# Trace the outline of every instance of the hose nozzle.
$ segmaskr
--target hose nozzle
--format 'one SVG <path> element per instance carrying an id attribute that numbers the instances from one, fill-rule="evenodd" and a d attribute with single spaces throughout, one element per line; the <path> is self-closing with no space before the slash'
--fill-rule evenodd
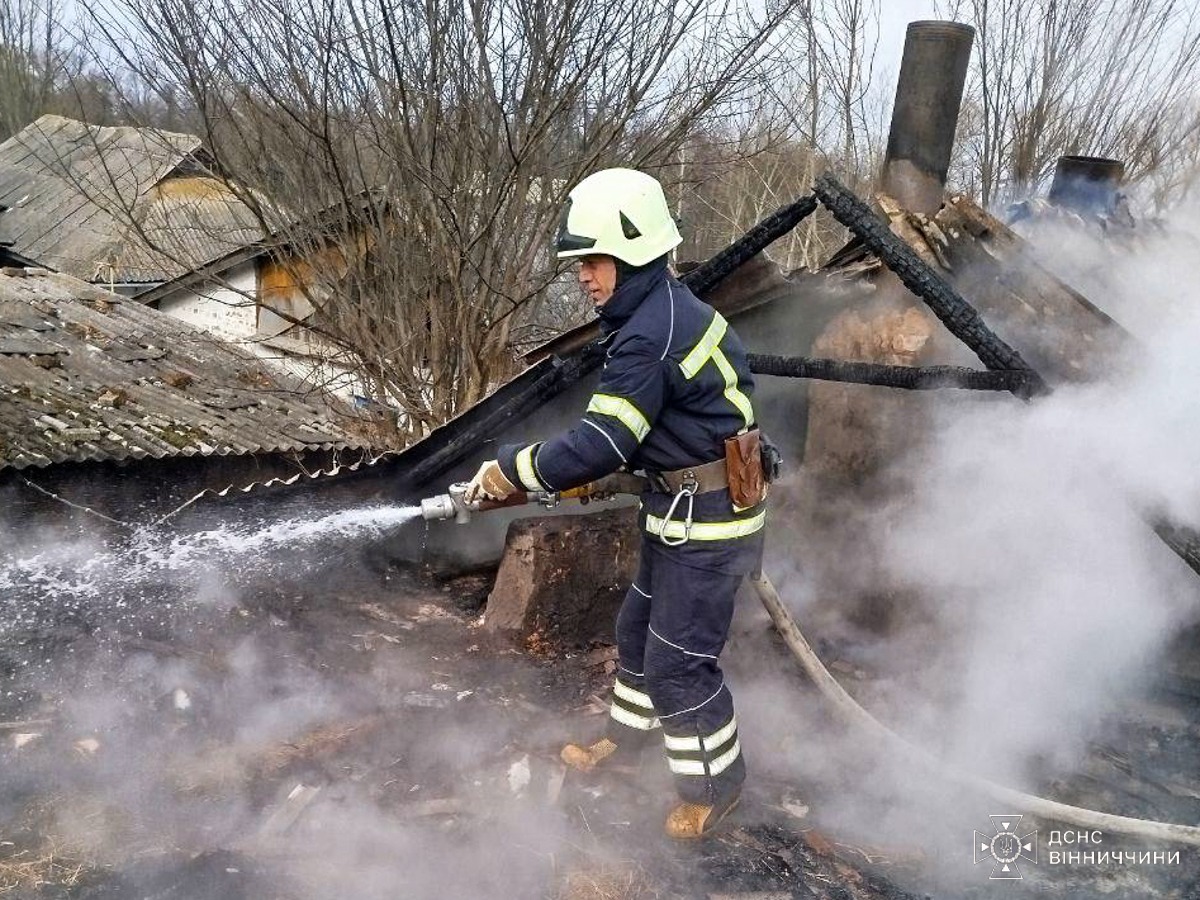
<path id="1" fill-rule="evenodd" d="M 421 501 L 420 506 L 422 517 L 427 521 L 437 521 L 453 519 L 460 524 L 469 522 L 471 510 L 465 499 L 466 484 L 457 482 L 448 489 L 448 493 L 427 498 Z"/>
<path id="2" fill-rule="evenodd" d="M 516 492 L 504 501 L 480 500 L 467 501 L 466 496 L 468 483 L 460 482 L 449 486 L 448 493 L 424 499 L 420 505 L 422 517 L 428 521 L 453 520 L 459 524 L 464 524 L 470 521 L 472 513 L 536 503 L 540 504 L 549 508 L 557 505 L 559 499 L 557 493 L 543 492 Z"/>

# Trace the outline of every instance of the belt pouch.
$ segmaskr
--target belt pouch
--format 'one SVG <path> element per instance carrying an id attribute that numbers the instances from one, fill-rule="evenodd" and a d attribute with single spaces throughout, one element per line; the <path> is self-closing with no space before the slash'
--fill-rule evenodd
<path id="1" fill-rule="evenodd" d="M 729 490 L 735 510 L 747 509 L 763 502 L 766 497 L 766 484 L 763 473 L 759 430 L 755 428 L 729 438 L 725 442 L 725 455 Z"/>

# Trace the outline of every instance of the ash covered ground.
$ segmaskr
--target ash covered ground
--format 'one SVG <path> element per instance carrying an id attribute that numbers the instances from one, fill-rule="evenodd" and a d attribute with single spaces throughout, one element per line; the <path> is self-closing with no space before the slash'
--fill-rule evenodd
<path id="1" fill-rule="evenodd" d="M 779 804 L 750 816 L 715 840 L 691 847 L 672 847 L 659 832 L 673 793 L 660 759 L 649 753 L 640 774 L 569 779 L 556 756 L 566 738 L 600 734 L 612 651 L 602 647 L 572 652 L 535 642 L 537 650 L 488 634 L 479 622 L 494 570 L 447 577 L 419 566 L 392 567 L 373 562 L 368 543 L 394 526 L 394 516 L 374 514 L 313 529 L 314 513 L 297 537 L 299 518 L 126 543 L 94 536 L 29 536 L 6 571 L 6 621 L 0 651 L 6 679 L 0 702 L 0 894 L 17 897 L 295 898 L 356 897 L 674 897 L 773 887 L 798 896 L 905 896 L 885 882 L 856 874 L 856 887 L 845 889 L 830 847 L 816 853 Z"/>
<path id="2" fill-rule="evenodd" d="M 989 801 L 976 797 L 953 797 L 925 771 L 898 780 L 857 736 L 841 731 L 800 676 L 751 595 L 743 596 L 727 656 L 752 773 L 744 803 L 718 836 L 695 844 L 675 845 L 660 834 L 673 794 L 660 754 L 648 750 L 637 773 L 586 777 L 565 773 L 556 755 L 565 740 L 600 734 L 613 653 L 603 646 L 575 649 L 514 642 L 489 634 L 479 620 L 494 572 L 445 573 L 418 566 L 383 565 L 369 544 L 396 526 L 392 512 L 374 512 L 320 529 L 318 513 L 230 531 L 226 526 L 134 548 L 101 538 L 28 536 L 8 574 L 0 658 L 5 676 L 0 722 L 0 895 L 36 898 L 247 898 L 291 900 L 356 897 L 699 898 L 742 896 L 816 898 L 992 897 L 998 888 L 971 858 L 971 828 L 988 828 Z M 1171 670 L 1094 736 L 1085 766 L 1045 785 L 1057 798 L 1118 812 L 1190 823 L 1200 818 L 1196 773 L 1200 735 L 1190 716 L 1200 678 L 1185 668 Z M 1188 896 L 1197 868 L 1185 847 L 1179 867 L 1027 868 L 1025 882 L 1002 884 L 1006 895 Z M 854 694 L 882 702 L 920 679 L 872 647 L 891 638 L 831 629 L 816 645 Z M 1025 822 L 1045 835 L 1054 824 Z"/>

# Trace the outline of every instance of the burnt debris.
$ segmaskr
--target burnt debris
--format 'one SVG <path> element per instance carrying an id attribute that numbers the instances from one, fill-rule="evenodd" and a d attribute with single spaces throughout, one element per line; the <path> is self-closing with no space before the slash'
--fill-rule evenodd
<path id="1" fill-rule="evenodd" d="M 989 328 L 975 309 L 898 237 L 857 197 L 827 172 L 818 178 L 815 188 L 817 195 L 829 211 L 887 265 L 911 291 L 923 300 L 946 327 L 975 353 L 989 370 L 1019 370 L 1030 373 L 1018 396 L 1025 398 L 1049 393 L 1050 388 L 1015 349 L 1002 340 Z"/>

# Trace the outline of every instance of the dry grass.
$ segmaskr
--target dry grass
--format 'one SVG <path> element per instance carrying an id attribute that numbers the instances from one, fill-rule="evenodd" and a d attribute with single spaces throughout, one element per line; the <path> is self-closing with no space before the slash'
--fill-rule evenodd
<path id="1" fill-rule="evenodd" d="M 588 869 L 575 869 L 566 874 L 554 900 L 654 900 L 662 895 L 641 867 L 610 865 Z"/>
<path id="2" fill-rule="evenodd" d="M 142 822 L 135 813 L 113 802 L 111 798 L 77 789 L 68 793 L 46 794 L 33 799 L 0 831 L 0 895 L 41 884 L 70 887 L 82 875 L 125 865 L 130 859 L 164 853 L 171 849 L 168 836 L 148 822 Z"/>
<path id="3" fill-rule="evenodd" d="M 25 850 L 5 853 L 11 848 L 0 845 L 0 896 L 19 891 L 44 887 L 75 887 L 89 866 L 79 860 L 61 854 L 52 846 L 47 846 L 37 851 Z"/>

